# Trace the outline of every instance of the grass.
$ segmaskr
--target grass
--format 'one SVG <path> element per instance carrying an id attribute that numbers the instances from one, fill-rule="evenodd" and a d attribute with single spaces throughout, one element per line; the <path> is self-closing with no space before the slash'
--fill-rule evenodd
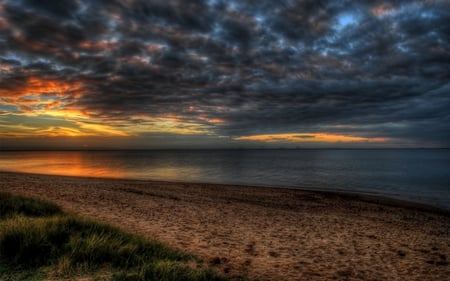
<path id="1" fill-rule="evenodd" d="M 61 209 L 56 205 L 42 200 L 23 197 L 15 196 L 5 193 L 0 193 L 0 219 L 3 219 L 19 215 L 22 215 L 30 217 L 42 217 L 55 215 L 63 213 Z"/>
<path id="2" fill-rule="evenodd" d="M 72 280 L 83 275 L 95 280 L 131 281 L 159 280 L 163 281 L 178 280 L 205 280 L 243 280 L 237 277 L 223 277 L 208 269 L 194 267 L 187 264 L 197 264 L 198 259 L 192 256 L 168 247 L 155 240 L 147 240 L 139 236 L 130 234 L 108 225 L 84 219 L 65 213 L 57 206 L 48 202 L 0 193 L 0 280 L 28 280 L 65 279 Z"/>

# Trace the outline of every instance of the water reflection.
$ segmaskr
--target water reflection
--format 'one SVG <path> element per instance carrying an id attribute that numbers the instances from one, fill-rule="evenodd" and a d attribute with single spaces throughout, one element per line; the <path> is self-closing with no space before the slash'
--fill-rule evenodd
<path id="1" fill-rule="evenodd" d="M 13 157 L 8 157 L 11 152 L 2 152 L 0 159 L 0 169 L 4 171 L 43 174 L 88 177 L 101 177 L 122 178 L 126 176 L 126 173 L 120 167 L 108 165 L 108 161 L 103 161 L 92 155 L 80 152 L 29 152 L 15 153 Z"/>
<path id="2" fill-rule="evenodd" d="M 202 177 L 200 169 L 187 163 L 179 163 L 172 157 L 168 158 L 162 157 L 144 157 L 140 152 L 98 151 L 89 152 L 75 151 L 63 151 L 47 152 L 37 151 L 35 152 L 2 152 L 0 155 L 0 171 L 2 171 L 57 175 L 87 177 L 120 178 L 147 179 L 173 181 L 198 181 Z"/>

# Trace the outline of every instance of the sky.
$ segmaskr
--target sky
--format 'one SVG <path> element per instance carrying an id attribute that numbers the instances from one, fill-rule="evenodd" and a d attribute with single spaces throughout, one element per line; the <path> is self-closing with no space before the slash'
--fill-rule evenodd
<path id="1" fill-rule="evenodd" d="M 147 1 L 139 0 L 70 0 L 62 1 L 40 0 L 0 0 L 0 149 L 139 149 L 150 148 L 371 148 L 450 147 L 450 0 L 373 1 L 267 0 L 162 0 Z"/>

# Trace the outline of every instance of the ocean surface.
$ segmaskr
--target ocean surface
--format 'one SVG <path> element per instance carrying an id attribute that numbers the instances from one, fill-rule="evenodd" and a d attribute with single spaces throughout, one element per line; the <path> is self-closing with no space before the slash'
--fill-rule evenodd
<path id="1" fill-rule="evenodd" d="M 429 204 L 450 210 L 450 149 L 385 150 L 216 150 L 122 151 L 0 151 L 0 171 L 94 177 L 122 178 L 171 181 L 232 184 L 334 190 L 374 194 Z"/>

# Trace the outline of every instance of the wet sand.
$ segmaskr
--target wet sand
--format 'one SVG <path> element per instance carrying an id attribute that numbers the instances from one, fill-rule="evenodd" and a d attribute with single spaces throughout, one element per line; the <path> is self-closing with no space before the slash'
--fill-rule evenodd
<path id="1" fill-rule="evenodd" d="M 450 273 L 450 213 L 425 206 L 372 196 L 275 188 L 249 187 L 203 184 L 83 178 L 7 173 L 0 173 L 0 191 L 46 199 L 56 203 L 68 211 L 87 217 L 106 222 L 163 242 L 180 249 L 197 255 L 217 270 L 229 274 L 243 274 L 259 280 L 448 280 Z"/>

